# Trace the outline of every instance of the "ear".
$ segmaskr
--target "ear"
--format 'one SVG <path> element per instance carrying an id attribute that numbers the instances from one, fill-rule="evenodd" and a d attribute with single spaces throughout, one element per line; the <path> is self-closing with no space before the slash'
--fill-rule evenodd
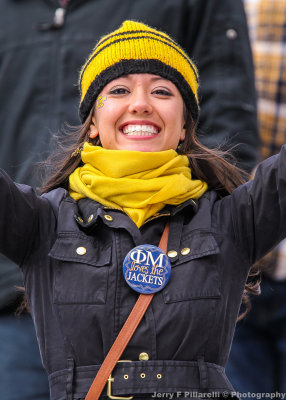
<path id="1" fill-rule="evenodd" d="M 90 126 L 89 133 L 89 137 L 93 139 L 97 137 L 99 133 L 98 129 L 97 129 L 95 117 L 93 115 L 92 120 L 92 122 Z"/>

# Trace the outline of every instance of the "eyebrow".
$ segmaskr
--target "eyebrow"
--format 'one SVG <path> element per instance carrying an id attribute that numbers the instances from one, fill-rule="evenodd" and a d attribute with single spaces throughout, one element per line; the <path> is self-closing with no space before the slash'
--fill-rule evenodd
<path id="1" fill-rule="evenodd" d="M 152 82 L 160 80 L 168 81 L 169 80 L 162 77 L 158 76 L 159 77 L 152 77 L 151 80 Z"/>
<path id="2" fill-rule="evenodd" d="M 160 76 L 154 76 L 156 77 L 153 77 L 150 79 L 152 83 L 153 82 L 160 80 L 168 81 L 169 80 Z M 118 77 L 117 79 L 128 79 L 128 75 L 123 75 L 125 76 Z M 131 73 L 130 75 L 132 75 Z"/>

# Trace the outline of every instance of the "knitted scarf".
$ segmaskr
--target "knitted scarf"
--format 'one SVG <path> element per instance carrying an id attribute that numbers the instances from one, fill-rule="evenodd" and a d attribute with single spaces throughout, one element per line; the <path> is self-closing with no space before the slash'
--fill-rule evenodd
<path id="1" fill-rule="evenodd" d="M 69 177 L 69 192 L 71 197 L 77 201 L 85 197 L 90 198 L 108 207 L 123 210 L 133 221 L 139 227 L 150 217 L 160 210 L 167 204 L 178 205 L 191 198 L 198 199 L 207 189 L 207 184 L 202 181 L 192 179 L 187 156 L 178 155 L 173 149 L 159 152 L 148 152 L 117 150 L 111 150 L 85 143 L 81 156 L 84 165 L 77 168 Z"/>

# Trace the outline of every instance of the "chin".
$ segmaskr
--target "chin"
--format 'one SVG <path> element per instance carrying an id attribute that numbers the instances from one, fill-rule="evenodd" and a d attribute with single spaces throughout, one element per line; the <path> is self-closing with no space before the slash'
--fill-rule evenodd
<path id="1" fill-rule="evenodd" d="M 153 146 L 148 146 L 144 145 L 140 146 L 136 145 L 138 146 L 128 146 L 130 147 L 125 149 L 128 150 L 132 151 L 149 152 L 157 152 L 162 150 L 160 149 L 158 149 Z"/>

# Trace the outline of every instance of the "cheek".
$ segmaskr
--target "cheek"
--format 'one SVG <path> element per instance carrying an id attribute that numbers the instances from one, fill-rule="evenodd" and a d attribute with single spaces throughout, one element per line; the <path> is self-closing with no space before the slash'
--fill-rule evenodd
<path id="1" fill-rule="evenodd" d="M 184 125 L 183 112 L 180 108 L 177 108 L 173 107 L 175 108 L 170 108 L 165 114 L 165 120 L 167 125 L 172 129 L 176 129 L 176 131 L 178 131 L 182 129 Z"/>
<path id="2" fill-rule="evenodd" d="M 171 145 L 173 149 L 176 149 L 180 140 L 184 140 L 184 133 L 183 126 L 184 128 L 183 107 L 179 104 L 175 103 L 172 107 L 168 107 L 168 110 L 164 113 L 165 117 L 165 122 L 167 126 L 167 133 L 168 131 L 167 138 L 166 138 L 170 147 Z"/>
<path id="3" fill-rule="evenodd" d="M 118 113 L 118 108 L 113 102 L 106 99 L 103 104 L 100 108 L 97 108 L 97 121 L 99 129 L 103 129 L 108 126 L 109 127 L 115 124 L 118 118 L 119 112 Z"/>

